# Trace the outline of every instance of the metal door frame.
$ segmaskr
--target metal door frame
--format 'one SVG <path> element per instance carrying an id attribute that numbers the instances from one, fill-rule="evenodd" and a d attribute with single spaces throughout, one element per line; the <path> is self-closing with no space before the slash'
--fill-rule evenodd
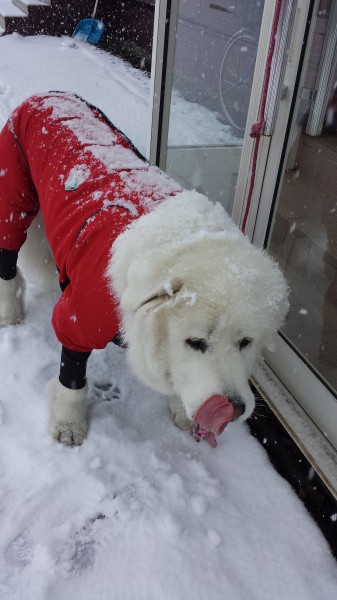
<path id="1" fill-rule="evenodd" d="M 149 160 L 164 170 L 166 166 L 166 158 L 171 98 L 175 52 L 175 44 L 178 16 L 179 0 L 156 0 L 155 4 L 154 27 L 151 75 L 151 90 L 150 94 L 151 102 L 151 120 L 150 137 L 148 151 Z"/>
<path id="2" fill-rule="evenodd" d="M 255 383 L 311 463 L 321 476 L 332 493 L 337 497 L 337 399 L 279 334 L 276 340 L 276 353 L 264 352 L 266 363 L 262 370 L 257 368 Z M 295 125 L 293 118 L 296 114 L 309 57 L 319 0 L 299 0 L 296 11 L 284 80 L 285 95 L 280 104 L 274 131 L 272 137 L 263 137 L 260 146 L 256 179 L 247 231 L 254 245 L 265 247 L 273 220 L 273 212 L 277 201 L 279 185 L 285 169 L 285 160 Z M 242 177 L 235 201 L 234 214 L 237 224 L 241 222 L 248 182 L 244 185 Z M 249 173 L 254 143 L 247 140 L 240 168 L 242 172 Z M 270 386 L 273 392 L 267 391 Z"/>

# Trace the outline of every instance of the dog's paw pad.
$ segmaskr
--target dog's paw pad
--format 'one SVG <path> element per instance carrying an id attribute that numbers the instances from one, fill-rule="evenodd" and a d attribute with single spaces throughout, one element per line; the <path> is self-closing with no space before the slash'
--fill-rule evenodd
<path id="1" fill-rule="evenodd" d="M 57 424 L 52 427 L 51 432 L 54 438 L 54 439 L 67 446 L 77 446 L 82 444 L 87 435 L 88 429 L 88 423 L 85 421 L 73 424 L 69 423 Z"/>

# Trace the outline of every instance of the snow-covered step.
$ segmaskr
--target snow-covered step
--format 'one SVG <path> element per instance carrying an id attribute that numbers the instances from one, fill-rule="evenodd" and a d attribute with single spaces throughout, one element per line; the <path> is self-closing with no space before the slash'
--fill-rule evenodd
<path id="1" fill-rule="evenodd" d="M 0 26 L 0 36 L 1 36 L 5 33 L 5 29 L 4 28 Z"/>
<path id="2" fill-rule="evenodd" d="M 21 17 L 25 16 L 24 11 L 23 11 L 13 4 L 11 0 L 0 0 L 0 15 L 4 17 Z"/>
<path id="3" fill-rule="evenodd" d="M 32 6 L 46 6 L 50 5 L 50 0 L 42 1 L 44 0 L 11 0 L 13 5 L 23 12 L 27 17 L 29 13 L 29 7 Z"/>
<path id="4" fill-rule="evenodd" d="M 0 27 L 6 31 L 2 32 L 0 30 L 0 35 L 5 32 L 11 32 L 16 31 L 16 27 L 18 27 L 18 31 L 21 32 L 23 22 L 21 19 L 22 17 L 24 21 L 28 18 L 32 17 L 32 20 L 39 21 L 41 14 L 44 14 L 44 9 L 50 8 L 51 0 L 0 0 Z M 32 24 L 31 19 L 28 25 Z M 19 25 L 21 21 L 21 26 Z"/>
<path id="5" fill-rule="evenodd" d="M 14 6 L 11 0 L 0 0 L 0 26 L 2 29 L 6 29 L 6 20 L 5 22 L 6 17 L 26 17 L 25 13 L 20 9 L 18 7 Z"/>

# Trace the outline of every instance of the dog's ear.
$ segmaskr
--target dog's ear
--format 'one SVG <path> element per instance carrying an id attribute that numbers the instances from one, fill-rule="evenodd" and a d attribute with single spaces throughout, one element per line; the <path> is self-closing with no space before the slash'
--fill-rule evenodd
<path id="1" fill-rule="evenodd" d="M 180 279 L 175 279 L 175 280 L 168 282 L 163 285 L 152 295 L 138 306 L 137 309 L 144 307 L 149 310 L 155 308 L 164 303 L 171 302 L 173 298 L 175 299 L 177 294 L 181 289 L 183 284 Z"/>
<path id="2" fill-rule="evenodd" d="M 145 305 L 150 309 L 154 308 L 173 299 L 183 286 L 182 281 L 178 278 L 165 277 L 162 272 L 157 272 L 149 262 L 139 259 L 129 269 L 127 277 L 127 285 L 121 299 L 121 307 L 125 310 L 137 310 Z"/>

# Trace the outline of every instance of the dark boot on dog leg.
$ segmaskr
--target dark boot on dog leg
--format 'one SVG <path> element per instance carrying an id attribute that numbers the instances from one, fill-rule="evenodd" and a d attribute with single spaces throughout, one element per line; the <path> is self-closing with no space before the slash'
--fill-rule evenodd
<path id="1" fill-rule="evenodd" d="M 86 377 L 86 372 L 87 362 L 91 352 L 78 352 L 68 349 L 63 346 L 61 355 L 60 374 L 59 378 L 54 378 L 49 384 L 50 410 L 49 429 L 52 436 L 57 440 L 65 445 L 69 446 L 80 445 L 84 440 L 88 431 L 88 423 L 86 417 L 86 400 L 88 388 Z"/>

